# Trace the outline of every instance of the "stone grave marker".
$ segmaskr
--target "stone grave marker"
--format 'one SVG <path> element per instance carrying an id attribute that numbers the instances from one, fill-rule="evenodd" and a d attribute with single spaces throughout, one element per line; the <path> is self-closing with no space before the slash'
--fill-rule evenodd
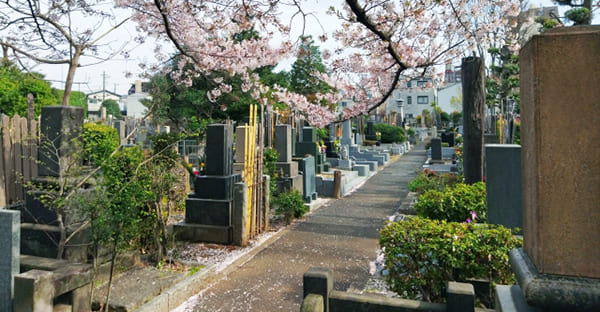
<path id="1" fill-rule="evenodd" d="M 527 303 L 540 310 L 575 311 L 600 311 L 600 173 L 600 99 L 600 26 L 582 26 L 556 28 L 535 36 L 523 46 L 520 53 L 521 131 L 522 152 L 523 218 L 524 247 L 510 252 L 511 265 Z M 565 56 L 565 46 L 570 52 Z"/>
<path id="2" fill-rule="evenodd" d="M 12 306 L 14 291 L 14 278 L 20 271 L 20 212 L 11 210 L 0 209 L 0 297 L 0 311 L 12 311 Z"/>
<path id="3" fill-rule="evenodd" d="M 435 138 L 435 137 L 431 139 L 431 160 L 434 162 L 441 162 L 442 160 L 442 150 L 441 139 L 439 138 Z"/>
<path id="4" fill-rule="evenodd" d="M 303 197 L 305 202 L 309 203 L 313 200 L 317 200 L 316 183 L 316 174 L 314 169 L 315 167 L 315 158 L 311 156 L 312 157 L 307 157 L 302 160 L 303 174 L 303 191 L 304 189 Z"/>
<path id="5" fill-rule="evenodd" d="M 70 161 L 70 155 L 72 155 L 72 140 L 78 138 L 82 132 L 84 111 L 82 107 L 68 106 L 46 106 L 42 108 L 40 130 L 42 138 L 38 154 L 39 165 L 38 166 L 38 174 L 41 176 L 47 176 L 58 177 L 61 170 L 65 170 Z M 57 155 L 56 150 L 58 150 L 58 155 L 60 158 L 60 164 Z"/>
<path id="6" fill-rule="evenodd" d="M 487 218 L 489 223 L 500 224 L 509 228 L 523 228 L 522 217 L 522 194 L 521 171 L 521 146 L 512 144 L 485 144 L 486 185 Z"/>

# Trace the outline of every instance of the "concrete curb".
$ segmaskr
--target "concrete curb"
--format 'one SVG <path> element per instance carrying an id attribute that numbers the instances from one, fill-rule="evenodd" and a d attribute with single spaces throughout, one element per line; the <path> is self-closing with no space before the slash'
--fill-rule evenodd
<path id="1" fill-rule="evenodd" d="M 219 271 L 217 265 L 210 265 L 204 268 L 195 274 L 190 276 L 173 286 L 136 309 L 135 312 L 168 312 L 176 308 L 193 296 L 212 285 L 239 267 L 242 266 L 260 252 L 279 239 L 282 235 L 286 233 L 298 223 L 297 221 L 283 228 L 267 239 L 263 242 L 255 246 L 248 252 L 242 255 L 224 268 Z M 378 170 L 357 185 L 350 191 L 344 195 L 348 195 L 357 188 L 361 187 L 365 182 L 391 164 L 400 159 L 403 155 L 398 155 L 398 157 L 393 157 L 383 166 L 379 166 Z M 337 199 L 330 199 L 318 203 L 317 207 L 311 207 L 310 212 L 311 213 Z M 298 220 L 302 223 L 302 218 Z"/>

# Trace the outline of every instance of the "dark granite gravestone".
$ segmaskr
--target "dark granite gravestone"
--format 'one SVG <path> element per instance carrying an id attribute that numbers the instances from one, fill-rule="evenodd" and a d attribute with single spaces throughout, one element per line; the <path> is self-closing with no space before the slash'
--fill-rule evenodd
<path id="1" fill-rule="evenodd" d="M 441 135 L 441 141 L 448 144 L 449 147 L 453 147 L 455 145 L 454 134 L 453 132 L 443 132 Z"/>
<path id="2" fill-rule="evenodd" d="M 177 237 L 191 241 L 203 241 L 227 244 L 232 243 L 232 214 L 235 184 L 241 181 L 241 176 L 233 173 L 233 152 L 232 148 L 233 138 L 233 126 L 229 124 L 214 124 L 208 126 L 206 133 L 206 175 L 196 177 L 194 184 L 194 192 L 186 201 L 185 222 L 173 226 Z"/>
<path id="3" fill-rule="evenodd" d="M 14 278 L 20 271 L 20 212 L 11 210 L 0 209 L 0 296 L 0 311 L 12 311 L 12 304 L 14 292 Z"/>
<path id="4" fill-rule="evenodd" d="M 66 170 L 72 160 L 71 155 L 73 155 L 73 141 L 80 137 L 83 127 L 83 121 L 84 109 L 80 107 L 68 106 L 46 106 L 42 107 L 40 128 L 41 136 L 41 143 L 38 152 L 38 161 L 39 159 L 38 172 L 39 176 L 47 176 L 58 177 L 61 170 Z"/>
<path id="5" fill-rule="evenodd" d="M 214 124 L 208 126 L 206 132 L 206 152 L 205 150 L 206 159 L 205 163 L 207 175 L 222 176 L 232 175 L 233 153 L 232 149 L 233 147 L 233 126 L 230 124 Z"/>
<path id="6" fill-rule="evenodd" d="M 290 125 L 277 125 L 275 128 L 275 138 L 274 147 L 279 154 L 278 162 L 287 163 L 292 162 L 292 150 L 291 137 L 292 133 Z"/>
<path id="7" fill-rule="evenodd" d="M 366 140 L 375 141 L 377 140 L 377 136 L 374 127 L 374 123 L 376 123 L 372 120 L 368 120 L 370 121 L 367 121 L 367 127 L 365 135 L 365 138 Z"/>
<path id="8" fill-rule="evenodd" d="M 509 228 L 518 228 L 522 229 L 522 195 L 521 172 L 521 146 L 509 144 L 485 144 L 486 185 L 487 217 L 489 223 L 500 224 Z"/>
<path id="9" fill-rule="evenodd" d="M 442 152 L 441 139 L 439 138 L 432 138 L 431 141 L 431 160 L 434 161 L 441 161 L 442 159 Z"/>

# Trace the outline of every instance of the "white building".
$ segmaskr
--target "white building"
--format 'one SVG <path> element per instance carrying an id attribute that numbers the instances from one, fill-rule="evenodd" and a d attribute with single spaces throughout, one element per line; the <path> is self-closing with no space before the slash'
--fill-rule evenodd
<path id="1" fill-rule="evenodd" d="M 93 120 L 99 120 L 101 117 L 101 106 L 103 101 L 108 99 L 115 100 L 118 104 L 123 96 L 110 91 L 104 90 L 102 91 L 98 91 L 90 93 L 86 95 L 87 109 L 88 119 Z M 123 111 L 123 108 L 120 104 L 121 111 Z"/>
<path id="2" fill-rule="evenodd" d="M 427 77 L 423 77 L 414 79 L 405 83 L 395 90 L 386 104 L 385 111 L 386 115 L 390 115 L 397 114 L 399 122 L 403 120 L 409 123 L 414 123 L 417 116 L 421 115 L 424 109 L 433 111 L 432 104 L 435 102 L 444 112 L 451 113 L 455 111 L 462 112 L 462 85 L 460 81 L 460 68 L 456 66 L 453 70 L 451 66 L 447 66 L 445 74 L 445 81 L 439 85 L 435 85 L 432 79 Z"/>
<path id="3" fill-rule="evenodd" d="M 147 87 L 146 83 L 142 83 L 140 80 L 136 80 L 130 89 L 127 96 L 123 96 L 121 99 L 120 104 L 124 111 L 126 116 L 132 118 L 140 118 L 144 116 L 147 112 L 147 108 L 141 102 L 141 100 L 146 99 L 150 100 L 151 98 L 147 91 Z"/>

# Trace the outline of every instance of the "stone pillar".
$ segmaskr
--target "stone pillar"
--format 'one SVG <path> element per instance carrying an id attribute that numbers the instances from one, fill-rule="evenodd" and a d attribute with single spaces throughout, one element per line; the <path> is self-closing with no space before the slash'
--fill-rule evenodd
<path id="1" fill-rule="evenodd" d="M 324 307 L 324 311 L 329 311 L 329 295 L 333 288 L 333 272 L 330 268 L 311 267 L 303 274 L 303 296 L 304 298 L 311 294 L 319 295 L 323 297 Z"/>
<path id="2" fill-rule="evenodd" d="M 532 38 L 520 51 L 521 121 L 524 248 L 512 250 L 509 259 L 527 303 L 543 311 L 600 311 L 600 173 L 600 87 L 600 27 L 596 26 L 568 27 L 549 30 Z"/>
<path id="3" fill-rule="evenodd" d="M 600 27 L 568 28 L 533 37 L 522 49 L 521 63 L 522 137 L 524 231 L 531 234 L 524 237 L 524 248 L 539 271 L 545 273 L 600 278 L 600 87 Z M 569 56 L 565 57 L 564 48 L 569 46 Z"/>
<path id="4" fill-rule="evenodd" d="M 247 201 L 248 191 L 247 184 L 242 182 L 234 184 L 234 203 L 232 211 L 232 244 L 244 247 L 248 245 L 247 221 Z"/>
<path id="5" fill-rule="evenodd" d="M 38 158 L 40 162 L 38 166 L 39 176 L 49 176 L 58 177 L 61 171 L 67 168 L 72 159 L 69 155 L 73 155 L 73 146 L 72 141 L 80 136 L 83 126 L 83 121 L 84 109 L 80 107 L 68 106 L 48 106 L 42 107 L 40 128 L 41 136 L 41 142 L 38 154 Z"/>
<path id="6" fill-rule="evenodd" d="M 485 144 L 485 151 L 486 183 L 487 218 L 489 223 L 500 224 L 508 228 L 523 228 L 522 215 L 522 194 L 521 171 L 521 146 L 512 144 Z"/>
<path id="7" fill-rule="evenodd" d="M 463 166 L 465 179 L 465 183 L 474 183 L 482 180 L 483 170 L 483 139 L 485 108 L 485 80 L 483 59 L 476 57 L 469 57 L 462 60 L 463 113 L 464 137 L 463 158 L 464 162 Z"/>
<path id="8" fill-rule="evenodd" d="M 19 274 L 20 264 L 20 212 L 11 210 L 0 209 L 0 296 L 0 311 L 12 311 L 12 305 L 14 293 L 14 277 Z"/>

